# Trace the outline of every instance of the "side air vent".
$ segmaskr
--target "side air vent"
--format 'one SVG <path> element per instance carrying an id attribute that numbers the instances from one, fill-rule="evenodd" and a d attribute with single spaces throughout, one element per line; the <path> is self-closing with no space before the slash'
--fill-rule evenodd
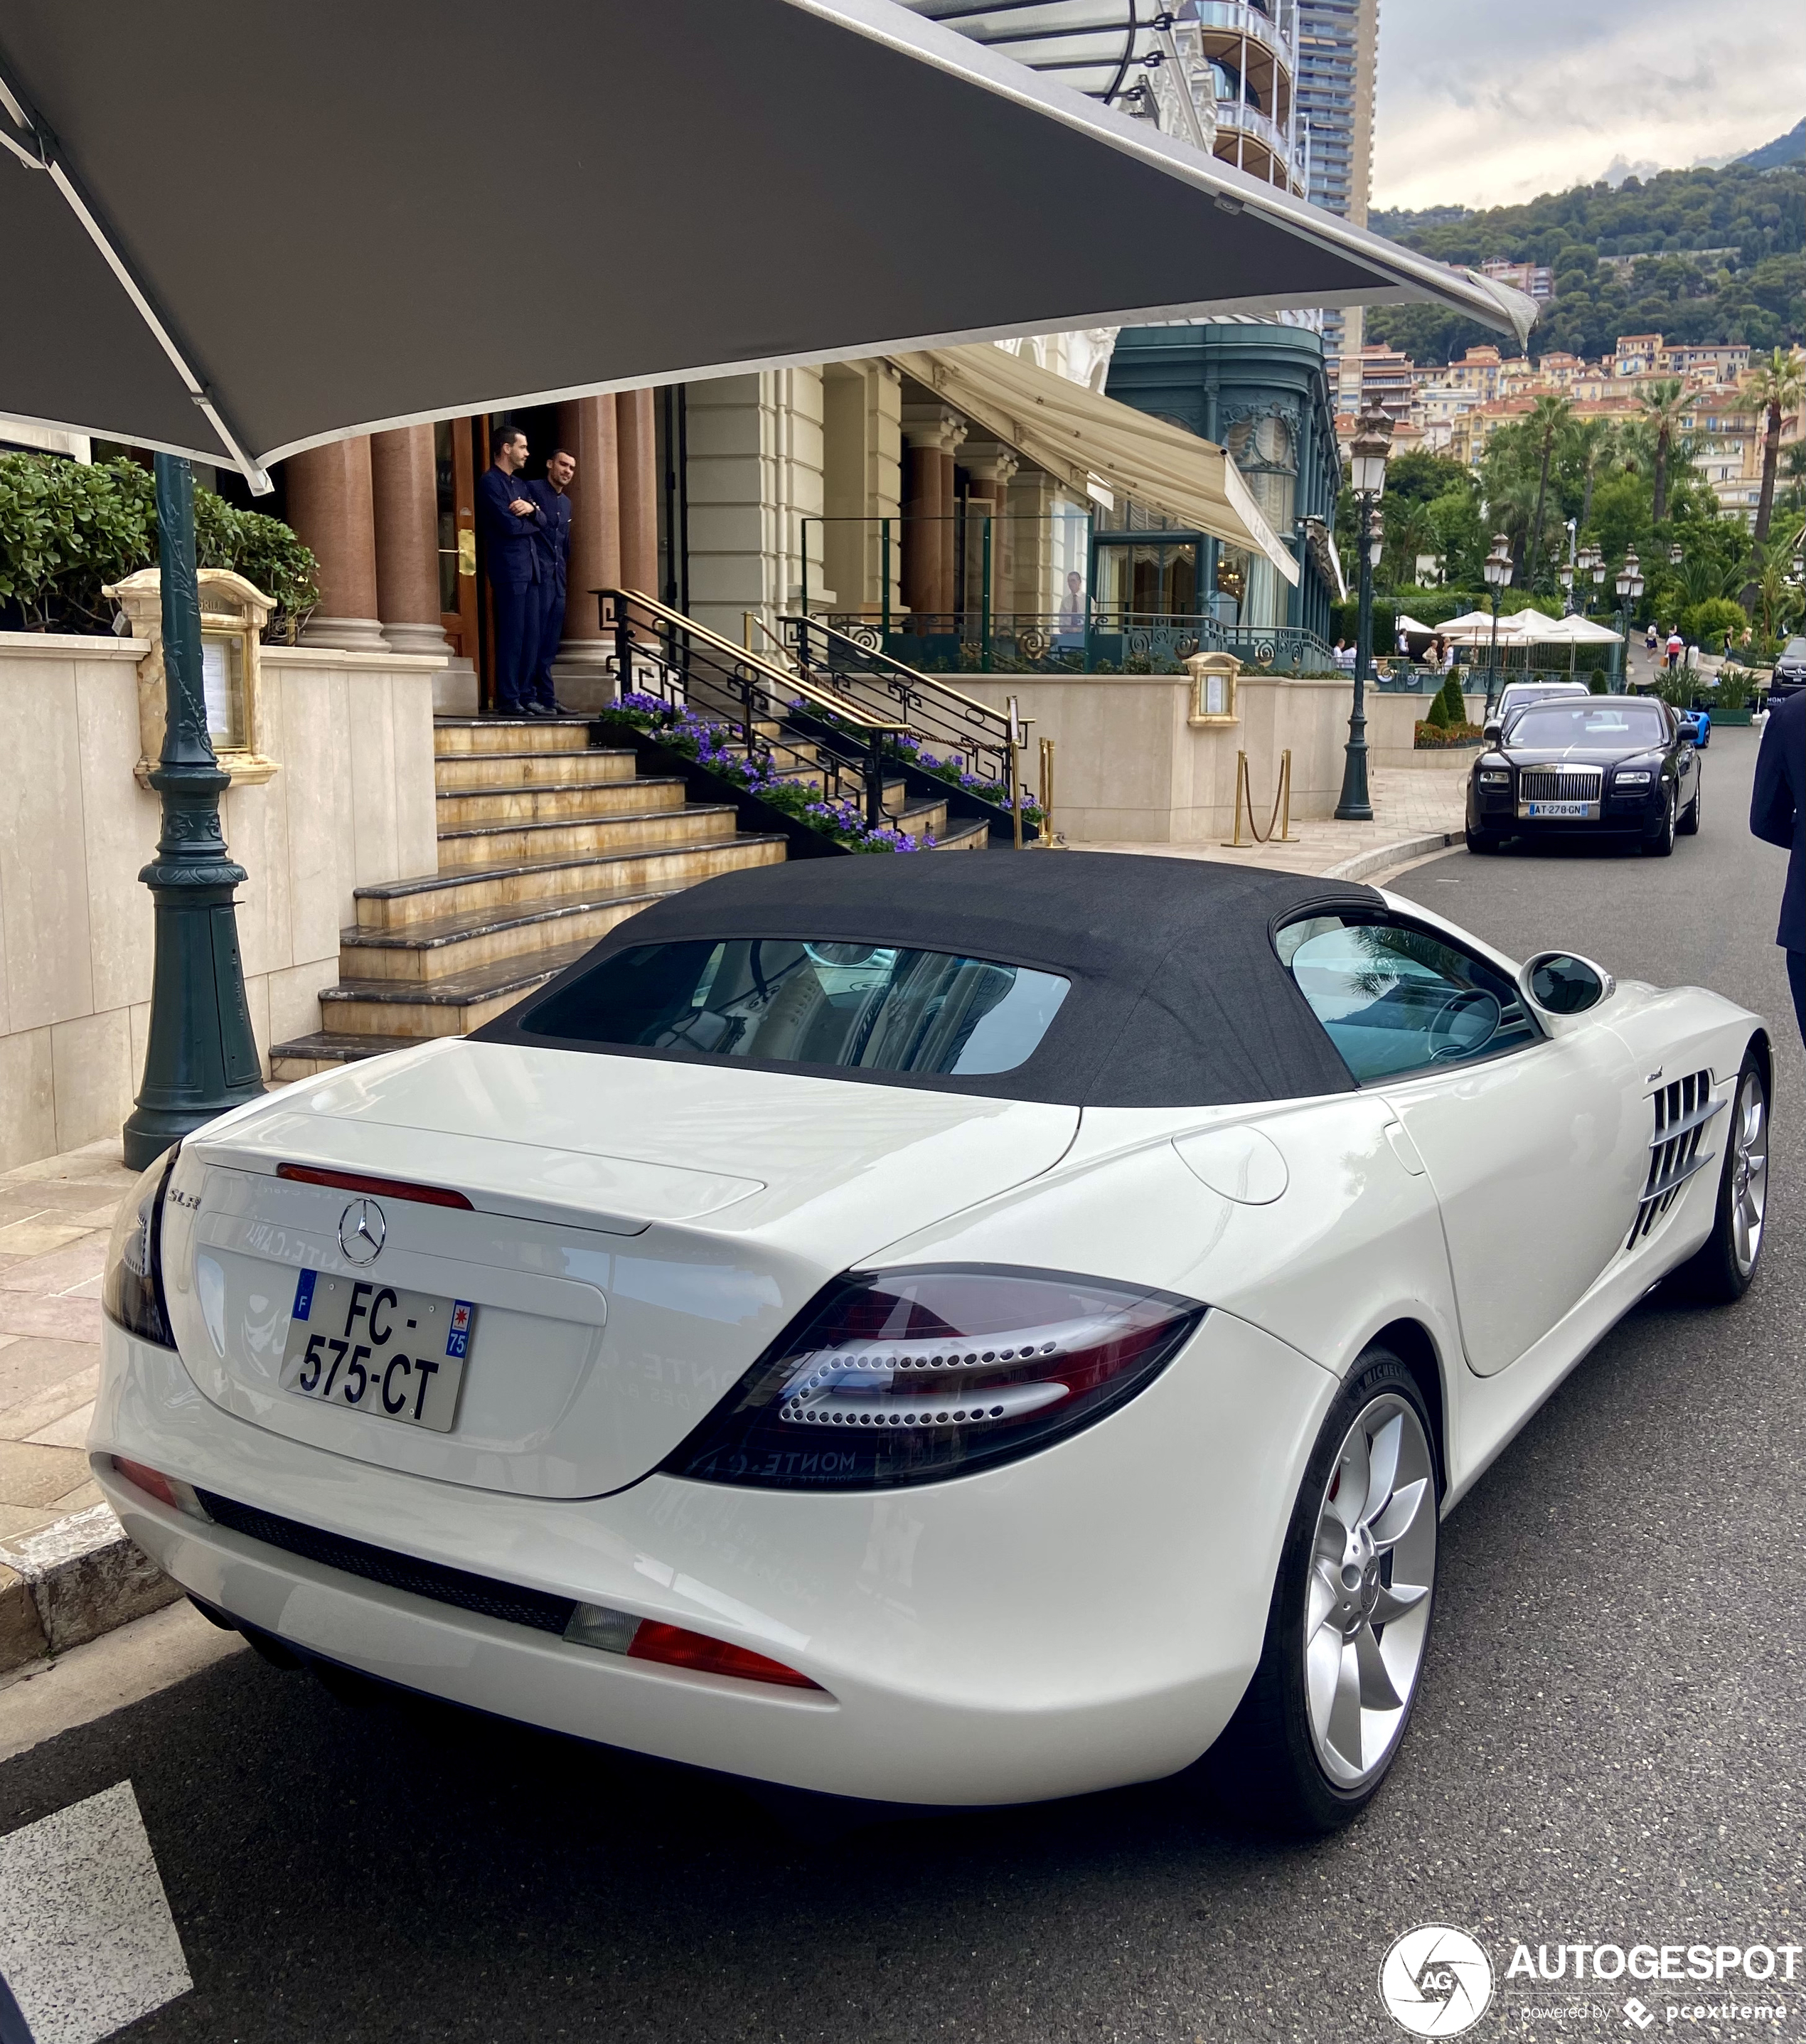
<path id="1" fill-rule="evenodd" d="M 1670 1083 L 1653 1094 L 1654 1125 L 1647 1183 L 1626 1247 L 1631 1249 L 1649 1235 L 1658 1218 L 1667 1212 L 1681 1185 L 1715 1160 L 1716 1153 L 1701 1150 L 1706 1127 L 1725 1104 L 1711 1098 L 1711 1073 L 1703 1070 Z"/>

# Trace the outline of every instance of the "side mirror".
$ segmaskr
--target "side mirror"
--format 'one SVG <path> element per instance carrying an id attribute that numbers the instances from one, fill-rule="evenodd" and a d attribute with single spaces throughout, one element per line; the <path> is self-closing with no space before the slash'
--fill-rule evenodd
<path id="1" fill-rule="evenodd" d="M 1579 955 L 1550 951 L 1536 955 L 1521 966 L 1517 985 L 1527 1001 L 1543 1016 L 1567 1021 L 1586 1013 L 1609 998 L 1616 989 L 1616 981 L 1609 971 Z"/>
<path id="2" fill-rule="evenodd" d="M 1483 740 L 1488 746 L 1497 746 L 1501 741 L 1503 735 L 1503 724 L 1496 718 L 1484 724 L 1482 734 Z"/>

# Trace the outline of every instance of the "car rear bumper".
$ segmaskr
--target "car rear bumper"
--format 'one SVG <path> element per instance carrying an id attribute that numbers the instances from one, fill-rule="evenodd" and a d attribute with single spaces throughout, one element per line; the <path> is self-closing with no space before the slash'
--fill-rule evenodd
<path id="1" fill-rule="evenodd" d="M 551 1502 L 474 1489 L 359 1464 L 257 1427 L 201 1399 L 176 1355 L 105 1328 L 102 1393 L 89 1443 L 96 1475 L 134 1540 L 197 1599 L 311 1654 L 462 1705 L 669 1759 L 825 1792 L 905 1803 L 988 1804 L 1075 1794 L 1177 1772 L 1209 1747 L 1234 1711 L 1260 1653 L 1277 1558 L 1301 1473 L 1336 1380 L 1285 1344 L 1216 1311 L 1160 1379 L 1110 1419 L 1040 1454 L 966 1478 L 883 1493 L 814 1496 L 704 1485 L 656 1474 L 605 1499 Z M 209 1491 L 347 1539 L 527 1589 L 623 1609 L 750 1647 L 809 1675 L 820 1693 L 704 1675 L 600 1653 L 552 1634 L 365 1579 L 166 1507 L 120 1477 L 115 1453 Z"/>

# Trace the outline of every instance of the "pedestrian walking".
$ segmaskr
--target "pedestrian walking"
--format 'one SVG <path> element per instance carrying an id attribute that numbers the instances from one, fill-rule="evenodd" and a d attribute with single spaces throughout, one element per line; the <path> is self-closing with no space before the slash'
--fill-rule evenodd
<path id="1" fill-rule="evenodd" d="M 1347 644 L 1344 640 L 1339 637 L 1333 649 L 1332 658 L 1338 671 L 1352 675 L 1355 670 L 1356 659 L 1355 649 Z"/>
<path id="2" fill-rule="evenodd" d="M 493 597 L 495 632 L 495 713 L 507 717 L 544 713 L 530 698 L 537 670 L 541 605 L 539 564 L 535 537 L 543 516 L 519 477 L 529 455 L 526 436 L 516 428 L 501 425 L 491 432 L 491 466 L 477 481 L 477 518 L 485 542 L 487 571 Z"/>
<path id="3" fill-rule="evenodd" d="M 547 459 L 545 478 L 527 485 L 528 497 L 539 506 L 542 521 L 533 536 L 540 576 L 538 655 L 531 692 L 534 704 L 555 714 L 569 714 L 558 701 L 550 670 L 561 644 L 566 601 L 572 508 L 568 493 L 577 469 L 576 459 L 567 450 L 555 448 Z"/>
<path id="4" fill-rule="evenodd" d="M 1671 672 L 1679 667 L 1685 649 L 1685 644 L 1678 628 L 1670 632 L 1666 644 L 1666 666 Z"/>
<path id="5" fill-rule="evenodd" d="M 1789 849 L 1791 855 L 1782 900 L 1776 942 L 1784 948 L 1798 1026 L 1806 1041 L 1806 690 L 1793 694 L 1770 709 L 1758 755 L 1752 795 L 1750 828 L 1758 839 Z"/>

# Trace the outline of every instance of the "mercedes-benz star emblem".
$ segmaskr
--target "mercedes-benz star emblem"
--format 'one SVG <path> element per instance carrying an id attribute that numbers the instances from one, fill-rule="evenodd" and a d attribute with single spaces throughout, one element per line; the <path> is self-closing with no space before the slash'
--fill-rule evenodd
<path id="1" fill-rule="evenodd" d="M 373 1199 L 360 1198 L 352 1201 L 345 1208 L 339 1224 L 338 1239 L 343 1254 L 355 1265 L 368 1265 L 380 1254 L 385 1238 L 386 1225 L 383 1211 Z"/>

